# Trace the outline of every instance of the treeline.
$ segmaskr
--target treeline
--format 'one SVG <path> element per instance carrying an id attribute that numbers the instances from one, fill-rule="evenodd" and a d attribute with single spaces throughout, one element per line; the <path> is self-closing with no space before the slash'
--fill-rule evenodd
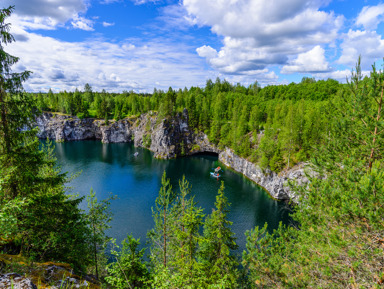
<path id="1" fill-rule="evenodd" d="M 329 128 L 330 101 L 346 87 L 332 79 L 316 81 L 311 78 L 303 78 L 300 84 L 276 85 L 260 88 L 257 82 L 247 87 L 238 84 L 233 85 L 226 81 L 218 79 L 214 82 L 208 80 L 204 88 L 194 87 L 176 91 L 171 88 L 166 92 L 155 89 L 152 94 L 139 94 L 132 92 L 124 92 L 120 94 L 101 92 L 93 92 L 91 86 L 86 84 L 83 91 L 53 93 L 50 91 L 46 94 L 40 93 L 33 95 L 39 109 L 43 111 L 47 110 L 76 115 L 80 117 L 93 117 L 118 120 L 125 117 L 134 116 L 151 111 L 158 111 L 160 118 L 171 117 L 187 107 L 189 114 L 189 124 L 194 130 L 206 132 L 211 142 L 223 148 L 226 146 L 234 149 L 237 154 L 259 164 L 264 168 L 269 167 L 275 171 L 279 171 L 286 167 L 291 167 L 299 162 L 308 160 L 314 148 L 324 141 L 322 135 Z"/>

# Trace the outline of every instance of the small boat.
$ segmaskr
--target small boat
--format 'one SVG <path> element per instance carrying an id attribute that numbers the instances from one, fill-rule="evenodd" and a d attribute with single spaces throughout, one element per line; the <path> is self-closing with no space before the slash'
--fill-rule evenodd
<path id="1" fill-rule="evenodd" d="M 210 175 L 213 177 L 218 179 L 220 176 L 220 174 L 214 172 L 210 172 Z"/>
<path id="2" fill-rule="evenodd" d="M 214 172 L 218 174 L 221 170 L 222 171 L 220 166 L 218 166 L 218 167 L 214 169 Z"/>
<path id="3" fill-rule="evenodd" d="M 136 151 L 133 155 L 136 157 L 139 155 L 138 151 L 137 153 Z"/>

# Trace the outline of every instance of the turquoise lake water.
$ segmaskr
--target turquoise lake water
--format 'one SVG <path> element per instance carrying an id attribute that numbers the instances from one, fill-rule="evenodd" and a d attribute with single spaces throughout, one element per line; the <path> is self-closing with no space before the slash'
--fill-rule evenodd
<path id="1" fill-rule="evenodd" d="M 231 204 L 229 218 L 233 223 L 232 228 L 236 235 L 239 246 L 238 254 L 244 249 L 246 240 L 244 232 L 256 226 L 262 226 L 267 222 L 271 230 L 277 227 L 279 222 L 289 223 L 289 211 L 285 203 L 271 199 L 268 194 L 255 184 L 241 175 L 223 166 L 218 160 L 217 156 L 209 155 L 199 155 L 171 160 L 157 160 L 149 150 L 135 147 L 130 143 L 103 144 L 99 141 L 80 141 L 76 142 L 55 143 L 55 151 L 58 162 L 63 171 L 70 173 L 81 172 L 79 176 L 72 180 L 68 185 L 74 188 L 71 192 L 84 196 L 89 193 L 90 188 L 94 189 L 99 200 L 107 198 L 109 192 L 119 196 L 117 200 L 112 201 L 111 207 L 114 217 L 108 234 L 120 243 L 131 232 L 135 238 L 141 238 L 141 244 L 145 244 L 147 231 L 154 226 L 151 209 L 155 204 L 155 200 L 161 185 L 161 176 L 165 170 L 170 179 L 174 189 L 178 190 L 178 181 L 184 175 L 192 186 L 192 193 L 195 197 L 195 201 L 203 208 L 206 214 L 210 213 L 214 205 L 216 195 L 221 183 L 210 176 L 210 170 L 219 165 L 224 168 L 222 179 L 225 184 L 225 194 Z M 139 153 L 138 157 L 133 156 L 135 152 Z M 87 208 L 84 202 L 83 209 Z"/>

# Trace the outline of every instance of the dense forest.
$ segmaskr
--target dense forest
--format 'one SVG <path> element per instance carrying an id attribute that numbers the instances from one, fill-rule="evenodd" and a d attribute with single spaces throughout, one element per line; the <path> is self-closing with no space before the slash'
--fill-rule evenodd
<path id="1" fill-rule="evenodd" d="M 291 167 L 297 163 L 308 160 L 314 149 L 325 140 L 321 136 L 329 129 L 329 114 L 333 111 L 331 101 L 347 91 L 346 87 L 334 80 L 318 81 L 306 77 L 298 84 L 292 83 L 288 85 L 276 85 L 260 88 L 257 82 L 246 88 L 239 84 L 233 85 L 226 81 L 218 79 L 214 82 L 208 80 L 204 88 L 195 87 L 176 90 L 170 88 L 167 92 L 156 90 L 151 94 L 139 94 L 132 92 L 124 92 L 120 94 L 115 94 L 104 92 L 93 92 L 90 85 L 86 84 L 83 91 L 53 93 L 50 90 L 47 94 L 40 93 L 31 95 L 40 110 L 58 112 L 85 117 L 105 118 L 107 121 L 136 116 L 149 111 L 157 111 L 160 117 L 171 117 L 187 107 L 189 114 L 189 125 L 197 131 L 202 131 L 207 134 L 211 142 L 222 148 L 227 147 L 233 148 L 237 154 L 259 164 L 263 168 L 269 167 L 277 172 L 286 167 Z"/>
<path id="2" fill-rule="evenodd" d="M 14 41 L 6 21 L 13 11 L 13 7 L 0 10 L 0 203 L 0 248 L 28 257 L 31 262 L 52 260 L 70 263 L 79 274 L 95 273 L 103 287 L 118 288 L 382 288 L 384 281 L 384 204 L 383 140 L 384 124 L 382 117 L 384 74 L 373 66 L 370 76 L 362 79 L 359 60 L 348 83 L 344 86 L 333 80 L 321 81 L 305 78 L 301 83 L 260 88 L 257 83 L 247 88 L 240 85 L 234 86 L 225 81 L 207 82 L 206 87 L 164 92 L 156 91 L 150 96 L 131 93 L 114 94 L 93 92 L 88 84 L 83 92 L 66 93 L 30 94 L 24 92 L 22 84 L 29 76 L 29 72 L 15 73 L 10 69 L 19 59 L 4 52 L 4 46 Z M 185 107 L 189 109 L 191 125 L 196 129 L 206 132 L 211 140 L 221 146 L 231 146 L 239 154 L 277 171 L 306 159 L 312 168 L 309 185 L 301 187 L 291 184 L 299 196 L 299 202 L 294 206 L 291 226 L 281 226 L 272 233 L 268 233 L 267 226 L 247 231 L 247 249 L 240 260 L 232 254 L 237 247 L 227 216 L 230 209 L 223 184 L 218 192 L 214 210 L 205 217 L 195 201 L 188 180 L 180 180 L 178 189 L 172 188 L 164 172 L 161 188 L 153 208 L 154 228 L 148 233 L 149 247 L 149 259 L 145 260 L 145 249 L 139 250 L 139 241 L 129 235 L 120 246 L 104 234 L 112 217 L 108 206 L 114 197 L 99 202 L 91 190 L 87 199 L 88 211 L 84 212 L 78 206 L 82 199 L 66 193 L 65 184 L 68 178 L 56 168 L 51 145 L 41 148 L 31 121 L 43 109 L 78 115 L 79 117 L 94 116 L 111 120 L 155 110 L 163 117 L 171 117 Z M 0 274 L 22 269 L 18 266 L 0 264 Z M 112 249 L 107 252 L 106 244 L 112 242 Z M 113 262 L 107 262 L 106 254 L 112 256 Z"/>

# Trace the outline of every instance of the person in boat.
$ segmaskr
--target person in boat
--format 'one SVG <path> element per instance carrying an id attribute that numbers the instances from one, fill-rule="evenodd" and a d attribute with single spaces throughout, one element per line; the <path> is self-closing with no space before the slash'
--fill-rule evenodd
<path id="1" fill-rule="evenodd" d="M 216 173 L 211 173 L 212 177 L 214 177 L 218 179 L 220 176 L 219 174 L 215 172 Z"/>
<path id="2" fill-rule="evenodd" d="M 219 166 L 214 170 L 215 174 L 218 174 L 221 169 L 221 167 Z"/>

